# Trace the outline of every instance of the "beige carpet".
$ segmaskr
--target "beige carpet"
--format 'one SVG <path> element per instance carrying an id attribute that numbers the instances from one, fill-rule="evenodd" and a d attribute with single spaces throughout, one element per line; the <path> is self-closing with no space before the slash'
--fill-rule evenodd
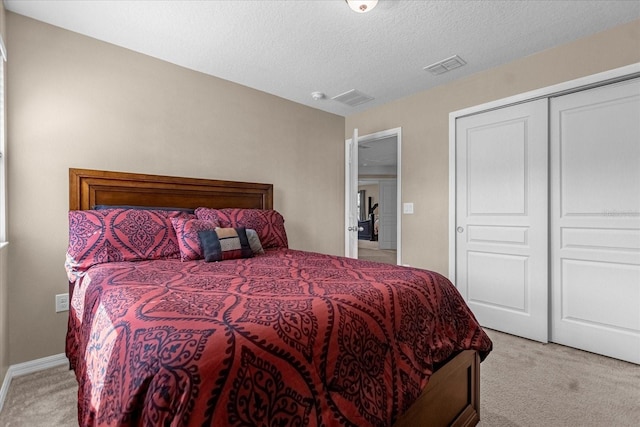
<path id="1" fill-rule="evenodd" d="M 77 383 L 73 373 L 66 365 L 14 378 L 11 383 L 0 417 L 0 427 L 55 427 L 78 426 L 76 405 L 77 399 Z"/>
<path id="2" fill-rule="evenodd" d="M 554 344 L 545 345 L 493 331 L 487 331 L 494 342 L 495 349 L 481 365 L 481 427 L 523 427 L 527 426 L 562 427 L 572 426 L 591 427 L 620 427 L 640 425 L 640 366 L 627 363 Z M 75 403 L 77 387 L 72 373 L 65 367 L 60 367 L 16 378 L 12 382 L 0 419 L 0 426 L 13 427 L 61 427 L 77 425 Z"/>
<path id="3" fill-rule="evenodd" d="M 396 265 L 397 263 L 397 251 L 393 250 L 381 250 L 377 241 L 358 240 L 358 259 L 379 262 Z"/>
<path id="4" fill-rule="evenodd" d="M 580 426 L 589 427 L 640 426 L 640 366 L 555 344 L 543 344 L 489 330 L 495 349 L 481 365 L 481 427 L 545 426 L 550 427 Z"/>

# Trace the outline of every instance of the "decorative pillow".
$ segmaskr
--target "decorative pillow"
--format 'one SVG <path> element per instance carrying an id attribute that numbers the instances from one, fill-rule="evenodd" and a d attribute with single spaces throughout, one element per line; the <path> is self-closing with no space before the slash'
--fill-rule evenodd
<path id="1" fill-rule="evenodd" d="M 219 225 L 210 221 L 200 220 L 192 218 L 172 218 L 171 221 L 177 236 L 177 240 L 180 251 L 181 260 L 184 261 L 203 259 L 203 253 L 198 234 L 198 232 L 208 230 L 214 230 Z"/>
<path id="2" fill-rule="evenodd" d="M 179 258 L 180 252 L 175 231 L 171 222 L 171 218 L 194 218 L 193 214 L 177 211 L 124 209 L 112 209 L 76 211 L 69 211 L 69 242 L 66 265 L 70 278 L 96 264 L 118 261 L 130 261 L 169 258 Z"/>
<path id="3" fill-rule="evenodd" d="M 258 235 L 256 231 L 252 229 L 246 229 L 246 233 L 249 241 L 249 244 L 254 254 L 264 254 L 264 251 L 262 246 Z"/>
<path id="4" fill-rule="evenodd" d="M 217 223 L 221 227 L 244 227 L 248 229 L 254 229 L 257 233 L 262 245 L 263 249 L 274 248 L 288 248 L 288 242 L 284 224 L 284 219 L 281 214 L 273 210 L 231 208 L 219 209 L 215 209 L 200 207 L 194 211 L 198 219 L 211 221 Z"/>
<path id="5" fill-rule="evenodd" d="M 202 248 L 203 248 L 205 262 L 209 262 L 252 257 L 253 253 L 249 243 L 245 228 L 239 227 L 237 228 L 217 228 L 214 230 L 207 230 L 198 232 Z"/>

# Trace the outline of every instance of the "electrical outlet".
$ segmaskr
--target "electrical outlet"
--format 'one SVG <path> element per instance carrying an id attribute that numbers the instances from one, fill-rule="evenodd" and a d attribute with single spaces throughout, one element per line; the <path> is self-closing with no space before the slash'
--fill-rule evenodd
<path id="1" fill-rule="evenodd" d="M 69 295 L 70 294 L 67 293 L 63 294 L 59 294 L 55 295 L 55 308 L 56 312 L 61 312 L 70 310 L 69 309 Z"/>

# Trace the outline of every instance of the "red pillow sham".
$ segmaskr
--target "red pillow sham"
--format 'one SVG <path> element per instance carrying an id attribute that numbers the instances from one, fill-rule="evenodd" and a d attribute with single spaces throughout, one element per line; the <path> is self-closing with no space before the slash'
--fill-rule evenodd
<path id="1" fill-rule="evenodd" d="M 224 228 L 231 228 L 242 227 L 255 230 L 264 249 L 273 248 L 288 248 L 288 241 L 284 225 L 284 219 L 281 214 L 274 210 L 232 208 L 214 209 L 201 207 L 194 210 L 198 219 L 213 222 Z"/>
<path id="2" fill-rule="evenodd" d="M 180 251 L 171 218 L 195 218 L 193 214 L 180 211 L 148 210 L 118 208 L 114 209 L 69 211 L 69 243 L 67 254 L 66 266 L 70 279 L 93 265 L 108 262 L 159 259 L 176 259 L 180 257 Z"/>
<path id="3" fill-rule="evenodd" d="M 215 222 L 190 218 L 172 218 L 171 221 L 175 230 L 180 251 L 181 260 L 184 261 L 203 259 L 203 252 L 198 233 L 202 231 L 212 231 L 219 226 Z"/>

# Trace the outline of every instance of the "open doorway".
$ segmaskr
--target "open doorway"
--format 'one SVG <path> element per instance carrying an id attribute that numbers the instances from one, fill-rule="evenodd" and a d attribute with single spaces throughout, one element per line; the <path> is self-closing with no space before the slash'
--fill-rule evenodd
<path id="1" fill-rule="evenodd" d="M 357 199 L 358 210 L 358 233 L 357 258 L 393 264 L 401 264 L 400 243 L 401 230 L 400 203 L 401 197 L 400 156 L 400 127 L 360 137 L 358 143 L 357 165 L 358 169 L 357 195 L 352 196 Z"/>

